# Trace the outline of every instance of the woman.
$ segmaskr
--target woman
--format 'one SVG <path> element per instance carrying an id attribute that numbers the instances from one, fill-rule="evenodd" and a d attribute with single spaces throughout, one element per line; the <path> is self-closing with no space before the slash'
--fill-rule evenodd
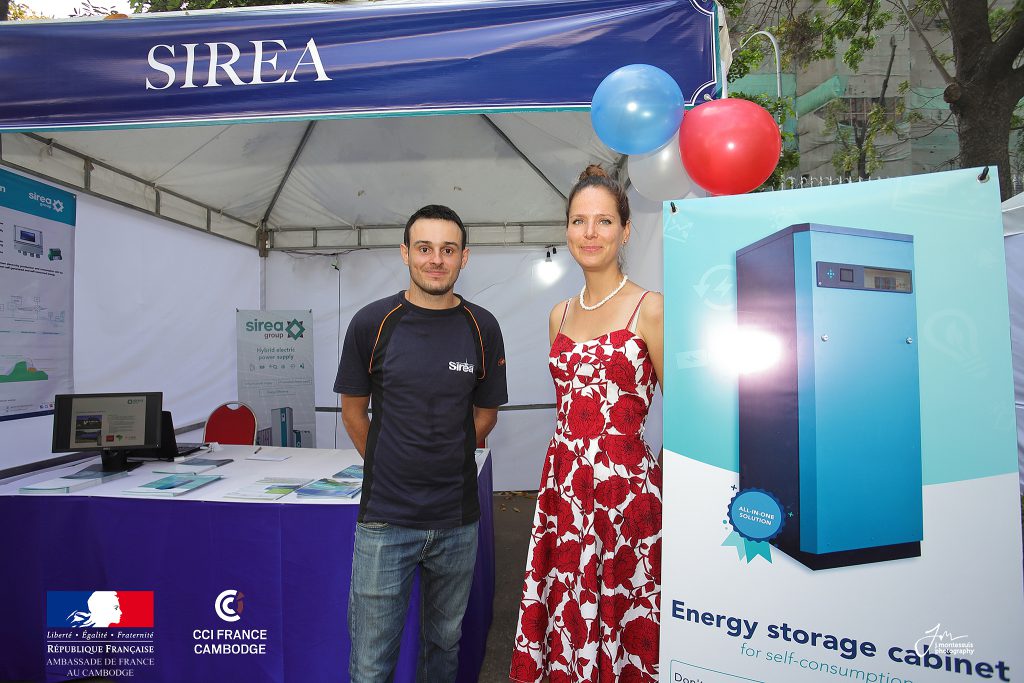
<path id="1" fill-rule="evenodd" d="M 621 251 L 631 234 L 628 200 L 621 186 L 596 165 L 586 168 L 569 194 L 567 210 L 567 241 L 569 250 L 584 273 L 585 284 L 579 296 L 557 304 L 550 314 L 550 368 L 556 387 L 558 413 L 555 433 L 550 443 L 543 470 L 509 679 L 534 683 L 657 681 L 661 540 L 661 468 L 642 439 L 647 413 L 662 367 L 663 300 L 660 294 L 647 292 L 627 279 L 621 268 Z"/>

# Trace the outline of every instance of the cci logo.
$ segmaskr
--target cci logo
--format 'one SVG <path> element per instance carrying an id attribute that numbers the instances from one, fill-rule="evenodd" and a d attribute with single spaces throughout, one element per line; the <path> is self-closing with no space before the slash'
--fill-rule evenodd
<path id="1" fill-rule="evenodd" d="M 240 614 L 244 608 L 244 594 L 231 588 L 220 593 L 216 598 L 214 607 L 217 615 L 221 620 L 228 622 L 234 622 L 240 620 Z"/>

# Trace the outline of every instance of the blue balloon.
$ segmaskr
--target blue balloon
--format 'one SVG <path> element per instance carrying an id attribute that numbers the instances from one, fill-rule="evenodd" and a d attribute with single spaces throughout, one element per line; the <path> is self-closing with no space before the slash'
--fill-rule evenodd
<path id="1" fill-rule="evenodd" d="M 644 64 L 633 64 L 618 69 L 605 77 L 596 90 L 592 100 L 591 119 L 594 130 L 605 145 L 622 154 L 645 154 L 661 147 L 678 131 L 684 114 L 685 104 L 681 90 L 672 77 L 660 68 Z"/>

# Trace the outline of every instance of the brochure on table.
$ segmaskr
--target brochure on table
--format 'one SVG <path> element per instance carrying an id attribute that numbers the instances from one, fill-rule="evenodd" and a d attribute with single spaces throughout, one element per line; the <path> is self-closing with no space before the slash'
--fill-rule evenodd
<path id="1" fill-rule="evenodd" d="M 126 489 L 122 492 L 129 495 L 168 496 L 177 496 L 184 495 L 204 486 L 221 479 L 221 475 L 185 474 L 170 474 L 134 487 Z"/>
<path id="2" fill-rule="evenodd" d="M 231 463 L 234 459 L 226 458 L 209 458 L 201 456 L 193 457 L 174 463 L 159 463 L 153 470 L 153 472 L 171 474 L 197 474 L 207 472 Z"/>
<path id="3" fill-rule="evenodd" d="M 363 485 L 360 481 L 342 480 L 331 478 L 321 478 L 297 489 L 296 493 L 299 498 L 344 498 L 353 499 L 359 497 Z"/>
<path id="4" fill-rule="evenodd" d="M 986 679 L 1024 682 L 1024 602 L 1013 394 L 998 182 L 978 182 L 979 169 L 839 186 L 665 204 L 665 450 L 661 681 L 865 681 L 881 683 Z"/>
<path id="5" fill-rule="evenodd" d="M 217 479 L 177 497 L 184 501 L 243 501 L 255 503 L 274 502 L 293 504 L 332 504 L 347 505 L 358 504 L 363 462 L 355 449 L 294 449 L 263 446 L 261 453 L 292 456 L 283 461 L 250 461 L 246 456 L 252 454 L 253 447 L 224 445 L 217 451 L 215 459 L 229 459 L 233 461 L 198 475 L 199 477 L 216 475 Z M 108 481 L 71 494 L 104 497 L 128 497 L 124 490 L 143 486 L 172 475 L 159 472 L 174 464 L 157 461 L 145 463 L 133 472 L 119 475 L 117 481 Z M 64 468 L 26 476 L 0 485 L 0 496 L 18 494 L 20 489 L 74 474 L 91 463 L 84 461 Z M 289 492 L 279 493 L 285 487 L 298 488 L 321 478 L 339 480 L 350 497 L 300 497 Z M 489 449 L 477 449 L 475 454 L 478 476 L 491 456 Z M 38 495 L 60 494 L 67 495 L 67 491 L 34 491 Z"/>
<path id="6" fill-rule="evenodd" d="M 61 477 L 33 483 L 19 488 L 18 492 L 22 494 L 61 493 L 70 493 L 125 477 L 129 473 L 125 471 L 113 472 L 104 470 L 102 464 L 95 463 L 76 471 L 64 473 Z"/>
<path id="7" fill-rule="evenodd" d="M 310 479 L 285 477 L 266 477 L 226 494 L 224 498 L 229 498 L 249 500 L 277 500 L 295 491 L 310 482 Z"/>

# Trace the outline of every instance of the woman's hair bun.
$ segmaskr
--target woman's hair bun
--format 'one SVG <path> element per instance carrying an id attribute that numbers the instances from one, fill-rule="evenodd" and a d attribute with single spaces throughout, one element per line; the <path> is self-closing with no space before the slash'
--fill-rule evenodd
<path id="1" fill-rule="evenodd" d="M 587 178 L 592 177 L 599 177 L 606 178 L 610 177 L 606 171 L 598 164 L 590 164 L 580 174 L 577 182 L 582 181 Z"/>
<path id="2" fill-rule="evenodd" d="M 586 188 L 595 187 L 601 187 L 612 195 L 615 199 L 621 225 L 625 226 L 630 219 L 629 200 L 621 184 L 616 180 L 599 164 L 589 164 L 580 174 L 576 183 L 571 189 L 567 199 L 566 210 L 566 218 L 568 222 L 570 208 L 574 198 L 578 192 Z"/>

